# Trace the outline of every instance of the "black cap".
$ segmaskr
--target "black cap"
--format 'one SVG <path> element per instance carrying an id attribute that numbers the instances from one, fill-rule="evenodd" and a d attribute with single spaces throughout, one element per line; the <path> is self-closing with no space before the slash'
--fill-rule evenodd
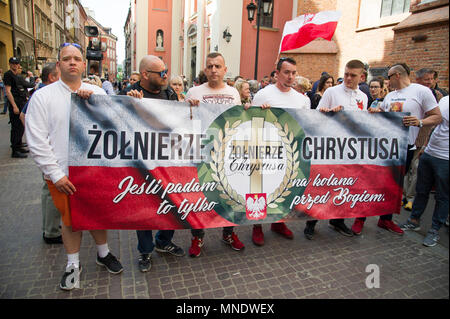
<path id="1" fill-rule="evenodd" d="M 19 64 L 20 62 L 20 60 L 19 59 L 15 57 L 11 57 L 9 60 L 9 63 L 12 64 Z"/>

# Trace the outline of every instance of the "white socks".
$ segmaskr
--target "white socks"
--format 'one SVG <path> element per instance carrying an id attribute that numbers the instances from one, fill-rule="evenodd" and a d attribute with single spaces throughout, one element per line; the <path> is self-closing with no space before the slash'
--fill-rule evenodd
<path id="1" fill-rule="evenodd" d="M 72 254 L 67 254 L 68 261 L 67 264 L 67 268 L 73 265 L 77 268 L 79 267 L 79 252 Z M 102 245 L 97 245 L 97 249 L 98 255 L 100 258 L 103 258 L 107 256 L 109 252 L 108 244 L 106 243 Z"/>
<path id="2" fill-rule="evenodd" d="M 97 245 L 97 249 L 98 255 L 100 258 L 103 258 L 107 256 L 109 252 L 108 244 L 106 243 L 102 245 Z"/>
<path id="3" fill-rule="evenodd" d="M 68 268 L 73 265 L 77 268 L 79 267 L 79 253 L 75 253 L 73 254 L 67 254 L 68 259 L 67 268 Z"/>

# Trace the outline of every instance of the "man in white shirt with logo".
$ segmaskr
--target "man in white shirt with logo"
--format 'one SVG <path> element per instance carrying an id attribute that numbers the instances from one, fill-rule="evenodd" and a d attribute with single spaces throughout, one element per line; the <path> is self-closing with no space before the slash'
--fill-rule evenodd
<path id="1" fill-rule="evenodd" d="M 80 81 L 86 66 L 79 44 L 65 43 L 60 48 L 57 65 L 61 73 L 60 80 L 45 87 L 35 92 L 30 100 L 25 122 L 27 140 L 31 155 L 34 160 L 43 173 L 49 187 L 50 193 L 55 204 L 62 216 L 62 237 L 68 260 L 66 269 L 60 283 L 60 288 L 64 290 L 70 290 L 79 286 L 79 275 L 82 269 L 79 260 L 79 252 L 81 244 L 82 233 L 72 231 L 69 201 L 69 196 L 76 192 L 76 187 L 71 182 L 68 176 L 68 158 L 69 132 L 71 101 L 71 94 L 76 93 L 83 98 L 88 98 L 92 94 L 106 94 L 103 89 Z M 106 230 L 94 230 L 89 231 L 97 244 L 97 256 L 96 263 L 107 268 L 110 273 L 118 274 L 123 271 L 123 267 L 114 255 L 109 252 Z"/>
<path id="2" fill-rule="evenodd" d="M 309 99 L 305 96 L 296 91 L 293 87 L 295 83 L 297 72 L 296 65 L 296 61 L 290 58 L 282 58 L 277 62 L 276 76 L 277 80 L 275 84 L 269 85 L 257 92 L 252 102 L 252 106 L 260 106 L 263 108 L 273 107 L 303 109 L 310 109 Z M 288 239 L 293 239 L 293 235 L 292 231 L 288 229 L 285 223 L 271 223 L 271 230 L 279 234 Z M 252 239 L 253 243 L 258 246 L 264 245 L 264 236 L 261 223 L 253 226 Z"/>
<path id="3" fill-rule="evenodd" d="M 357 60 L 350 60 L 345 67 L 344 80 L 342 84 L 328 88 L 321 99 L 317 108 L 322 112 L 338 112 L 343 110 L 348 111 L 362 111 L 367 110 L 368 99 L 366 94 L 360 90 L 358 86 L 364 73 L 365 67 L 361 61 Z M 349 237 L 354 236 L 352 232 L 345 224 L 343 219 L 331 219 L 329 223 L 331 227 L 343 235 Z M 306 238 L 310 240 L 313 238 L 314 230 L 317 220 L 308 220 L 304 232 Z"/>
<path id="4" fill-rule="evenodd" d="M 219 52 L 213 52 L 207 55 L 205 71 L 208 82 L 190 89 L 189 90 L 186 95 L 186 101 L 192 106 L 198 106 L 200 102 L 204 103 L 219 104 L 227 104 L 231 106 L 242 104 L 239 93 L 235 88 L 227 85 L 223 80 L 227 70 L 224 58 Z M 199 257 L 201 253 L 201 247 L 203 246 L 204 230 L 202 229 L 192 229 L 191 232 L 193 237 L 189 253 L 190 257 Z M 244 245 L 233 231 L 234 227 L 223 227 L 223 236 L 222 240 L 234 250 L 238 251 L 244 249 Z"/>
<path id="5" fill-rule="evenodd" d="M 424 126 L 433 126 L 441 123 L 442 117 L 437 102 L 429 88 L 419 84 L 413 83 L 409 80 L 410 71 L 408 66 L 403 63 L 392 65 L 388 72 L 389 86 L 395 90 L 387 94 L 379 108 L 368 111 L 375 112 L 410 112 L 412 115 L 403 117 L 403 125 L 409 127 L 407 159 L 405 165 L 405 173 L 409 170 L 416 148 L 415 144 L 420 128 Z M 392 214 L 381 215 L 378 226 L 399 235 L 403 235 L 404 231 L 392 221 Z M 357 218 L 352 228 L 355 233 L 361 233 L 364 221 L 363 219 Z"/>

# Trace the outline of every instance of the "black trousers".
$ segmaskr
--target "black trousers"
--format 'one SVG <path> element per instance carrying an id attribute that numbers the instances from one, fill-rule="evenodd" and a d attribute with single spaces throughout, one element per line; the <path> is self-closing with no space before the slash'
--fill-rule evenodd
<path id="1" fill-rule="evenodd" d="M 11 104 L 7 101 L 9 113 L 11 128 L 11 132 L 10 137 L 11 147 L 13 152 L 19 150 L 22 146 L 22 139 L 24 132 L 24 127 L 20 119 L 20 118 L 19 114 L 14 114 L 13 109 Z M 21 109 L 20 106 L 19 109 Z"/>

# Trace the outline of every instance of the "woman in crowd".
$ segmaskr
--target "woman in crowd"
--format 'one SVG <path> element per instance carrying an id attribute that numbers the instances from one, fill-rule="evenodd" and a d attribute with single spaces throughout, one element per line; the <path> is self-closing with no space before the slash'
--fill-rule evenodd
<path id="1" fill-rule="evenodd" d="M 331 75 L 327 74 L 325 74 L 320 78 L 317 91 L 312 97 L 311 100 L 311 109 L 316 109 L 325 91 L 330 87 L 334 86 L 334 79 Z"/>
<path id="2" fill-rule="evenodd" d="M 295 90 L 303 95 L 308 98 L 309 106 L 309 108 L 311 108 L 310 99 L 308 95 L 306 94 L 311 90 L 312 86 L 311 81 L 304 77 L 300 76 L 296 76 L 295 82 L 294 83 L 294 87 L 293 87 Z"/>
<path id="3" fill-rule="evenodd" d="M 385 94 L 383 94 L 384 84 L 384 79 L 380 77 L 372 79 L 369 83 L 369 87 L 371 96 L 372 96 L 373 100 L 372 104 L 368 107 L 377 108 L 378 104 L 382 102 L 384 98 Z"/>
<path id="4" fill-rule="evenodd" d="M 251 105 L 251 99 L 250 86 L 247 80 L 238 80 L 234 85 L 240 94 L 241 102 L 245 109 L 248 109 Z"/>
<path id="5" fill-rule="evenodd" d="M 178 101 L 183 102 L 185 101 L 185 96 L 183 93 L 184 89 L 183 80 L 181 77 L 182 76 L 174 76 L 170 78 L 169 84 L 176 93 L 178 97 Z"/>
<path id="6" fill-rule="evenodd" d="M 129 85 L 133 85 L 135 83 L 140 81 L 140 73 L 135 71 L 130 75 L 129 81 Z"/>
<path id="7" fill-rule="evenodd" d="M 320 78 L 317 91 L 312 97 L 311 100 L 311 109 L 316 109 L 325 91 L 330 87 L 334 86 L 334 79 L 331 75 L 327 74 L 325 74 Z"/>

